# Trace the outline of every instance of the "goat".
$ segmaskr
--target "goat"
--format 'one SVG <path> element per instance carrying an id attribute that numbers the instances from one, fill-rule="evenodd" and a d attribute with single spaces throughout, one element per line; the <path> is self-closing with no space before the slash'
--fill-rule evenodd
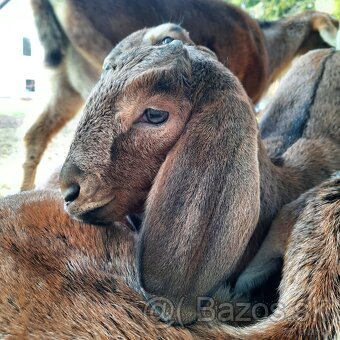
<path id="1" fill-rule="evenodd" d="M 0 199 L 0 335 L 18 339 L 41 338 L 55 338 L 72 339 L 76 338 L 171 339 L 288 339 L 308 338 L 319 339 L 334 337 L 340 332 L 340 293 L 339 289 L 340 183 L 338 179 L 324 183 L 304 196 L 303 208 L 297 218 L 289 215 L 282 225 L 294 223 L 286 254 L 278 308 L 273 315 L 250 327 L 236 328 L 219 323 L 218 318 L 212 322 L 201 321 L 187 328 L 175 327 L 161 322 L 142 298 L 135 261 L 134 245 L 138 240 L 138 235 L 132 231 L 127 223 L 115 223 L 115 228 L 84 225 L 70 218 L 64 211 L 62 198 L 58 191 L 31 191 Z M 299 211 L 301 204 L 293 202 L 289 205 L 294 212 L 294 203 Z"/>
<path id="2" fill-rule="evenodd" d="M 269 154 L 275 162 L 279 162 L 284 151 L 289 147 L 289 143 L 294 142 L 301 130 L 305 129 L 307 135 L 318 134 L 316 128 L 329 133 L 328 137 L 339 143 L 340 127 L 338 118 L 332 119 L 339 116 L 340 101 L 339 90 L 339 71 L 340 63 L 339 52 L 336 52 L 335 57 L 331 54 L 318 51 L 301 60 L 297 66 L 286 78 L 274 98 L 265 116 L 260 123 L 262 134 Z M 242 292 L 251 290 L 251 287 L 261 285 L 263 281 L 277 266 L 285 252 L 287 236 L 291 229 L 282 230 L 274 224 L 271 229 L 260 251 L 239 279 L 236 285 L 236 290 Z M 297 204 L 293 204 L 293 209 L 289 209 L 289 205 L 281 214 L 282 221 L 286 219 L 288 215 L 293 215 Z M 314 65 L 312 74 L 307 67 L 303 67 L 304 62 Z M 333 156 L 337 159 L 340 155 L 337 151 Z M 279 221 L 278 226 L 282 225 Z"/>
<path id="3" fill-rule="evenodd" d="M 60 175 L 60 182 L 68 214 L 79 220 L 103 225 L 123 219 L 125 215 L 144 213 L 138 259 L 141 282 L 146 291 L 146 296 L 162 296 L 183 308 L 182 322 L 189 323 L 196 319 L 195 304 L 198 296 L 212 296 L 223 282 L 233 285 L 259 248 L 273 219 L 282 206 L 323 181 L 340 168 L 339 111 L 338 96 L 332 96 L 339 88 L 339 69 L 340 53 L 330 50 L 315 51 L 301 58 L 283 82 L 281 93 L 287 92 L 285 97 L 279 94 L 269 110 L 261 124 L 261 133 L 270 141 L 281 136 L 280 153 L 275 149 L 275 166 L 269 158 L 259 135 L 255 116 L 249 99 L 238 80 L 210 53 L 199 47 L 185 45 L 177 39 L 165 45 L 140 47 L 106 60 L 105 70 L 89 98 Z M 294 130 L 287 119 L 288 111 L 294 118 Z M 276 119 L 277 131 L 266 122 Z M 308 100 L 311 93 L 314 100 Z"/>
<path id="4" fill-rule="evenodd" d="M 45 60 L 47 65 L 53 69 L 52 84 L 52 96 L 45 109 L 25 135 L 26 157 L 24 165 L 24 175 L 21 190 L 33 189 L 37 167 L 50 140 L 78 111 L 99 77 L 103 60 L 115 44 L 137 29 L 161 24 L 167 21 L 178 21 L 189 31 L 195 43 L 206 46 L 215 52 L 222 62 L 226 64 L 241 81 L 250 97 L 256 103 L 270 83 L 279 76 L 295 56 L 302 54 L 311 49 L 334 46 L 336 29 L 339 25 L 338 21 L 323 13 L 311 11 L 275 22 L 258 23 L 243 11 L 228 4 L 221 0 L 172 0 L 171 2 L 164 0 L 133 1 L 107 0 L 96 1 L 95 5 L 90 0 L 73 0 L 60 2 L 44 0 L 31 0 L 39 35 L 45 50 Z M 149 44 L 158 43 L 168 36 L 175 38 L 188 37 L 180 27 L 171 25 L 169 30 L 154 28 L 150 33 L 134 35 L 130 44 Z"/>
<path id="5" fill-rule="evenodd" d="M 277 93 L 272 105 L 262 123 L 263 133 L 261 135 L 267 137 L 265 141 L 269 154 L 274 158 L 279 157 L 287 146 L 283 146 L 288 139 L 294 140 L 296 133 L 302 126 L 307 118 L 300 113 L 318 112 L 319 117 L 325 117 L 318 124 L 326 131 L 330 125 L 332 127 L 329 131 L 331 137 L 339 141 L 340 127 L 337 121 L 332 121 L 328 119 L 339 114 L 340 101 L 339 94 L 339 86 L 337 85 L 338 73 L 333 71 L 340 67 L 339 60 L 327 65 L 327 61 L 320 58 L 319 63 L 318 71 L 313 74 L 314 81 L 309 81 L 304 84 L 298 81 L 300 77 L 303 80 L 307 79 L 298 72 L 294 78 L 292 73 L 286 84 Z M 307 201 L 306 197 L 310 196 L 312 192 L 303 195 L 297 200 L 290 204 L 287 204 L 282 210 L 271 227 L 268 234 L 259 251 L 246 269 L 238 279 L 235 288 L 238 292 L 252 291 L 252 287 L 256 287 L 262 284 L 266 277 L 270 277 L 271 273 L 275 271 L 286 251 L 289 236 L 294 224 L 300 213 L 305 207 Z M 283 107 L 289 107 L 292 101 L 298 104 L 298 110 L 291 111 L 286 109 L 282 110 Z M 301 89 L 293 100 L 289 98 L 294 92 L 288 90 L 295 86 Z M 291 132 L 289 139 L 287 133 L 284 138 L 273 130 Z M 307 90 L 304 96 L 302 96 L 302 87 Z M 284 127 L 279 125 L 283 123 L 281 115 L 284 114 Z M 317 52 L 316 56 L 322 57 L 322 52 Z M 340 49 L 340 39 L 336 46 Z M 279 123 L 274 130 L 273 127 L 276 123 Z M 291 223 L 284 223 L 290 219 Z M 322 81 L 323 76 L 327 81 Z M 340 30 L 337 37 L 340 38 Z M 336 153 L 334 157 L 340 157 Z M 290 124 L 291 128 L 286 129 Z M 285 224 L 285 229 L 281 227 Z M 309 102 L 306 106 L 306 101 Z"/>
<path id="6" fill-rule="evenodd" d="M 271 274 L 276 271 L 286 253 L 290 236 L 294 227 L 307 205 L 312 199 L 315 193 L 315 189 L 303 194 L 296 200 L 284 206 L 277 216 L 272 224 L 268 233 L 257 254 L 251 261 L 245 271 L 241 274 L 236 283 L 235 289 L 238 294 L 244 294 L 244 292 L 251 292 L 253 288 L 261 286 L 264 282 L 266 278 L 270 278 Z M 340 188 L 334 187 L 334 192 L 337 196 L 337 189 L 339 192 Z M 313 214 L 312 210 L 310 213 Z"/>

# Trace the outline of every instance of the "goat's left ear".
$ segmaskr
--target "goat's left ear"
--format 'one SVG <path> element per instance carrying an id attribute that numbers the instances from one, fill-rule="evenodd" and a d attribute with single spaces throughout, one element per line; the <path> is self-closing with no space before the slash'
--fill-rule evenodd
<path id="1" fill-rule="evenodd" d="M 189 323 L 196 319 L 196 307 L 199 297 L 209 296 L 222 280 L 227 279 L 234 271 L 256 226 L 259 214 L 259 168 L 257 154 L 257 125 L 249 100 L 237 79 L 224 68 L 223 74 L 219 81 L 212 77 L 212 82 L 205 82 L 204 97 L 194 110 L 184 132 L 168 155 L 157 176 L 148 198 L 138 255 L 141 282 L 145 290 L 151 295 L 166 298 L 171 305 L 175 307 L 176 314 L 164 316 L 178 322 Z M 224 84 L 213 84 L 222 80 Z M 169 308 L 167 312 L 175 310 Z M 151 300 L 158 302 L 157 298 Z"/>
<path id="2" fill-rule="evenodd" d="M 336 47 L 337 32 L 339 28 L 339 21 L 327 14 L 325 13 L 317 12 L 312 15 L 312 24 L 313 30 L 318 31 L 322 39 L 328 44 L 333 47 Z"/>

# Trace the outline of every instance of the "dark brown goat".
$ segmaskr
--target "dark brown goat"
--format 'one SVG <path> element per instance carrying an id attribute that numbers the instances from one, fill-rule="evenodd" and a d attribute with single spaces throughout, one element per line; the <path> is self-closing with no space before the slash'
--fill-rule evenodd
<path id="1" fill-rule="evenodd" d="M 134 256 L 135 236 L 126 224 L 117 224 L 112 228 L 83 225 L 71 219 L 63 210 L 62 200 L 58 191 L 39 191 L 23 193 L 0 200 L 0 334 L 13 339 L 50 338 L 72 339 L 76 338 L 171 339 L 274 339 L 321 339 L 333 337 L 340 333 L 340 284 L 339 279 L 340 229 L 340 180 L 334 180 L 324 184 L 303 196 L 303 210 L 300 201 L 291 203 L 287 212 L 294 211 L 294 215 L 288 214 L 281 228 L 286 228 L 286 224 L 294 225 L 287 250 L 280 293 L 279 307 L 273 315 L 252 327 L 235 328 L 216 322 L 200 322 L 188 328 L 173 327 L 162 323 L 151 313 L 150 307 L 140 295 Z"/>
<path id="2" fill-rule="evenodd" d="M 333 171 L 340 169 L 339 110 L 339 73 L 340 53 L 330 50 L 317 51 L 301 58 L 282 83 L 281 93 L 273 102 L 262 123 L 262 133 L 269 140 L 281 137 L 280 151 L 275 150 L 275 166 L 271 161 L 260 138 L 251 104 L 239 82 L 211 53 L 175 40 L 167 45 L 138 47 L 107 61 L 105 71 L 89 99 L 60 177 L 68 212 L 76 219 L 105 224 L 121 220 L 127 214 L 145 212 L 138 258 L 142 284 L 148 293 L 169 298 L 175 306 L 182 305 L 182 322 L 190 322 L 196 319 L 195 304 L 198 296 L 211 296 L 225 280 L 232 285 L 258 249 L 273 219 L 281 207 L 330 176 Z M 265 122 L 276 119 L 277 130 L 271 130 L 271 124 Z M 294 119 L 294 125 L 287 121 L 288 112 Z"/>
<path id="3" fill-rule="evenodd" d="M 272 23 L 258 23 L 243 11 L 228 4 L 221 0 L 148 0 L 143 2 L 135 0 L 100 0 L 95 2 L 87 0 L 54 1 L 42 0 L 31 0 L 40 37 L 46 52 L 46 62 L 54 71 L 52 82 L 53 95 L 46 108 L 24 137 L 27 149 L 22 190 L 33 189 L 37 167 L 51 137 L 59 131 L 78 111 L 99 77 L 104 59 L 115 44 L 135 30 L 172 21 L 180 22 L 190 33 L 195 43 L 206 46 L 215 52 L 221 61 L 226 64 L 241 81 L 250 97 L 256 102 L 270 84 L 290 63 L 294 57 L 309 50 L 334 45 L 336 28 L 338 22 L 326 14 L 318 12 L 308 12 Z M 156 30 L 151 34 L 134 36 L 132 43 L 137 45 L 158 43 L 167 36 L 181 38 L 181 29 L 179 27 L 169 32 Z"/>

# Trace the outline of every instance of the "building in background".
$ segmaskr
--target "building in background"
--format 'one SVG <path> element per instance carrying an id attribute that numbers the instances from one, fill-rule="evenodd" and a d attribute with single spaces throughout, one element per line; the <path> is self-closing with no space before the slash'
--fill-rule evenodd
<path id="1" fill-rule="evenodd" d="M 0 44 L 1 48 L 0 63 L 0 98 L 16 98 L 29 99 L 34 97 L 36 93 L 43 90 L 45 76 L 43 66 L 43 50 L 38 38 L 29 1 L 25 0 L 12 0 L 0 10 Z"/>

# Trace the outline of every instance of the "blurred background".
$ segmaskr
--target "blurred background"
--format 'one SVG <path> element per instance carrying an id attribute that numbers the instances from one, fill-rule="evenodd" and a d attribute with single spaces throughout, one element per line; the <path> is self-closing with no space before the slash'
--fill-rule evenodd
<path id="1" fill-rule="evenodd" d="M 309 0 L 263 0 L 265 1 L 257 0 L 233 0 L 231 1 L 225 1 L 240 7 L 248 12 L 252 16 L 258 19 L 263 20 L 275 20 L 279 19 L 284 16 L 296 14 L 306 10 L 317 10 L 325 12 L 339 18 L 340 14 L 340 0 L 315 0 L 317 1 Z"/>
<path id="2" fill-rule="evenodd" d="M 2 47 L 2 52 L 0 58 L 0 178 L 0 197 L 18 192 L 23 175 L 22 166 L 24 159 L 24 151 L 23 137 L 25 133 L 42 111 L 49 96 L 49 72 L 43 65 L 44 53 L 38 37 L 29 0 L 10 0 L 0 11 L 0 43 Z M 62 132 L 55 137 L 45 154 L 39 167 L 37 177 L 37 184 L 43 182 L 48 174 L 52 172 L 56 165 L 61 164 L 67 153 L 70 141 L 77 122 L 77 117 L 68 124 Z"/>
<path id="3" fill-rule="evenodd" d="M 11 0 L 5 6 L 5 1 L 0 1 L 4 5 L 0 10 L 0 43 L 2 47 L 2 52 L 0 58 L 0 174 L 0 197 L 17 192 L 22 178 L 22 165 L 24 158 L 23 136 L 25 132 L 34 121 L 42 110 L 49 96 L 49 75 L 43 64 L 43 58 L 44 54 L 37 35 L 31 10 L 29 0 Z M 309 9 L 315 9 L 329 13 L 340 19 L 340 0 L 233 0 L 229 2 L 242 8 L 255 18 L 263 20 L 274 20 L 286 15 L 291 15 Z M 77 119 L 73 119 L 54 139 L 48 148 L 39 166 L 36 184 L 43 182 L 48 174 L 52 172 L 55 167 L 62 162 L 67 153 L 72 134 L 77 124 Z"/>

